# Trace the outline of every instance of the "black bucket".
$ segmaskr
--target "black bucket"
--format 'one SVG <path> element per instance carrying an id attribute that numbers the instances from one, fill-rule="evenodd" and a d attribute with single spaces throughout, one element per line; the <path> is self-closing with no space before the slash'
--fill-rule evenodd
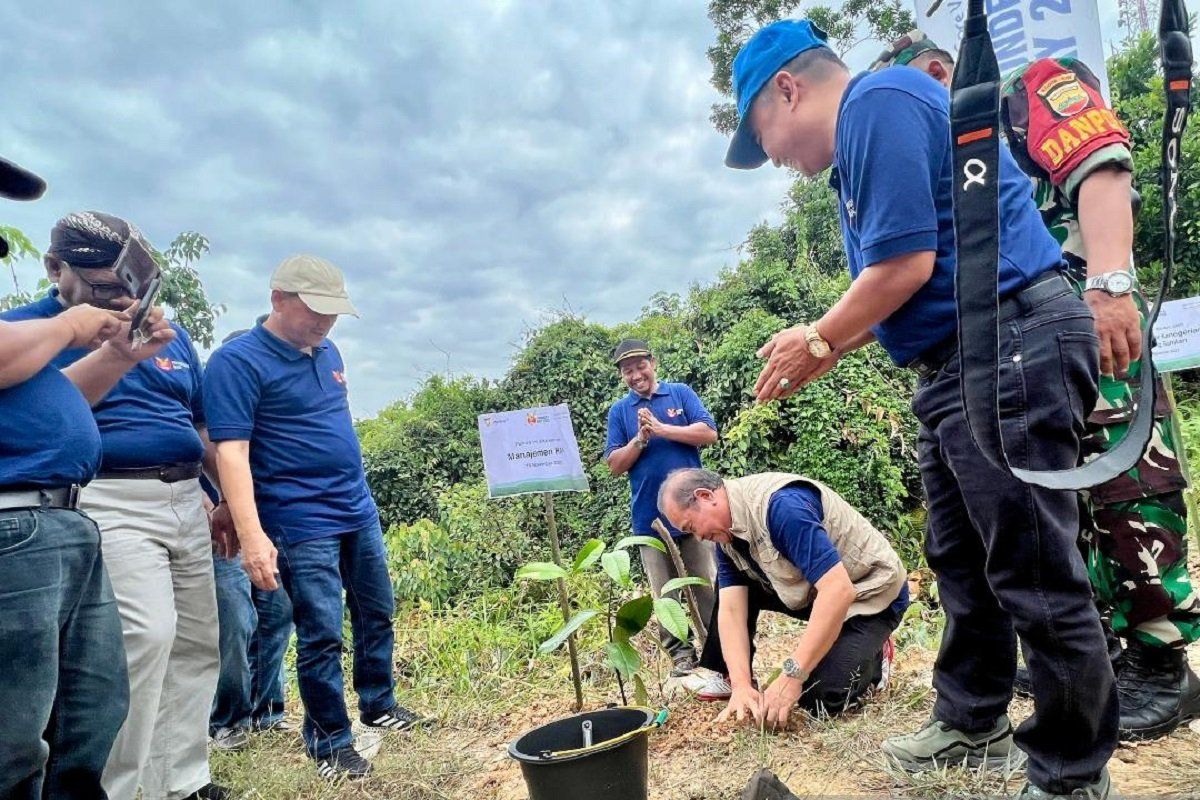
<path id="1" fill-rule="evenodd" d="M 657 718 L 653 710 L 637 707 L 625 707 L 585 713 L 552 722 L 526 732 L 508 746 L 509 755 L 520 762 L 531 800 L 646 800 L 648 793 L 648 736 L 665 718 L 665 712 Z M 586 720 L 592 723 L 592 746 L 584 747 L 583 724 Z"/>

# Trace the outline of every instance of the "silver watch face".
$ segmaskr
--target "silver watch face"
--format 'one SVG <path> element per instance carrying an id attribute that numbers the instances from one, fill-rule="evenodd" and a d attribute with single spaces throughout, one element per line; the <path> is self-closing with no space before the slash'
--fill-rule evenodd
<path id="1" fill-rule="evenodd" d="M 1118 295 L 1129 293 L 1133 288 L 1133 278 L 1128 272 L 1118 271 L 1108 274 L 1105 288 L 1109 293 Z"/>

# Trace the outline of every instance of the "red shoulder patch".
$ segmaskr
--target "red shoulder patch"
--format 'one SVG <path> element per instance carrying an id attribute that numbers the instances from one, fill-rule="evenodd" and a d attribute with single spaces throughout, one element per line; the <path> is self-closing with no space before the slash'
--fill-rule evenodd
<path id="1" fill-rule="evenodd" d="M 1098 83 L 1088 70 L 1076 71 L 1052 59 L 1042 59 L 1030 66 L 1023 76 L 1028 92 L 1039 99 L 1029 103 L 1027 146 L 1028 155 L 1047 172 L 1054 184 L 1061 185 L 1072 171 L 1091 154 L 1110 144 L 1129 144 L 1128 132 L 1100 95 Z"/>

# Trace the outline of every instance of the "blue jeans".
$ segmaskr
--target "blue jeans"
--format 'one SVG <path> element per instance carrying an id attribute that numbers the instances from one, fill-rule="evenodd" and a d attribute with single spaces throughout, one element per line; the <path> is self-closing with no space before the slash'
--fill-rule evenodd
<path id="1" fill-rule="evenodd" d="M 24 800 L 39 798 L 106 798 L 100 780 L 109 752 L 128 711 L 129 689 L 121 625 L 113 592 L 101 560 L 99 531 L 94 523 L 81 512 L 63 509 L 33 508 L 0 511 L 0 662 L 3 672 L 0 688 L 0 797 Z"/>
<path id="2" fill-rule="evenodd" d="M 283 660 L 292 631 L 292 606 L 284 588 L 269 592 L 253 587 L 238 558 L 228 559 L 213 555 L 220 633 L 220 673 L 210 721 L 210 735 L 222 728 L 263 728 L 278 722 L 284 715 L 285 679 Z"/>
<path id="3" fill-rule="evenodd" d="M 318 759 L 352 743 L 351 728 L 345 705 L 341 657 L 343 648 L 343 589 L 349 606 L 353 645 L 353 683 L 358 696 L 361 715 L 379 715 L 396 705 L 392 670 L 394 598 L 380 525 L 377 518 L 370 527 L 290 545 L 281 538 L 274 542 L 278 551 L 278 565 L 282 581 L 292 601 L 297 637 L 297 676 L 305 714 L 303 733 L 309 755 Z"/>

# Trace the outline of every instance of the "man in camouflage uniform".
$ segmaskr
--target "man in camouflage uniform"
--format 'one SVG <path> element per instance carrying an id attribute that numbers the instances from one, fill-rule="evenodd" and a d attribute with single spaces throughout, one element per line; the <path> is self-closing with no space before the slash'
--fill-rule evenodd
<path id="1" fill-rule="evenodd" d="M 1094 458 L 1123 438 L 1135 406 L 1131 384 L 1140 373 L 1140 329 L 1148 307 L 1132 273 L 1131 157 L 1128 132 L 1102 99 L 1098 78 L 1075 58 L 1041 59 L 1013 72 L 1002 83 L 1002 118 L 1012 153 L 1033 182 L 1034 195 L 1047 226 L 1063 248 L 1070 280 L 1095 313 L 1101 348 L 1100 398 L 1089 418 L 1082 446 L 1084 460 Z M 1097 599 L 1110 616 L 1113 630 L 1127 645 L 1116 663 L 1120 704 L 1120 730 L 1123 739 L 1148 739 L 1168 734 L 1183 722 L 1200 716 L 1200 681 L 1187 666 L 1184 647 L 1200 638 L 1200 599 L 1187 574 L 1185 479 L 1169 419 L 1172 409 L 1160 382 L 1152 440 L 1141 461 L 1126 474 L 1081 494 L 1089 513 L 1082 515 L 1081 547 Z M 870 68 L 905 65 L 917 68 L 949 87 L 954 59 L 920 31 L 899 38 Z M 1086 255 L 1094 254 L 1090 280 Z"/>

